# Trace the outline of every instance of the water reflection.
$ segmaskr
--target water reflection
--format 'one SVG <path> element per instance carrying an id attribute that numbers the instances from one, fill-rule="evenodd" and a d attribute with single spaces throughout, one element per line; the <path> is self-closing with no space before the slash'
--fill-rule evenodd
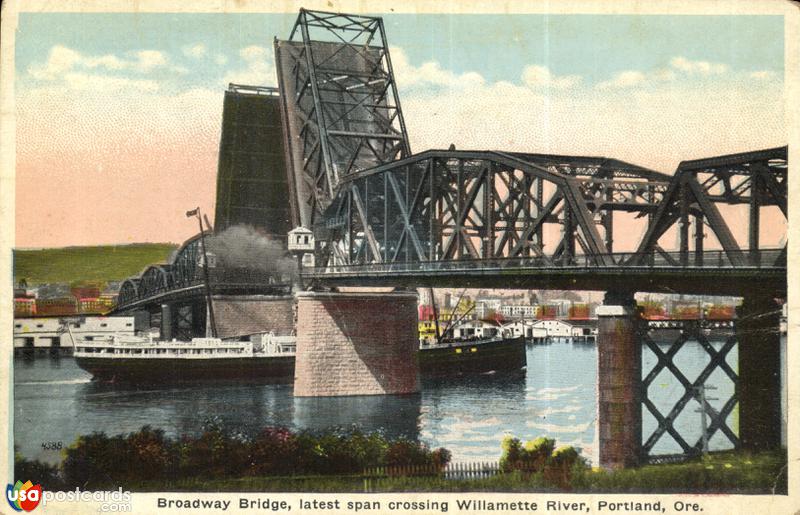
<path id="1" fill-rule="evenodd" d="M 56 360 L 38 357 L 34 360 L 15 358 L 14 418 L 16 442 L 24 456 L 58 462 L 60 454 L 42 450 L 41 442 L 60 441 L 69 446 L 78 435 L 101 431 L 112 434 L 132 432 L 147 424 L 164 430 L 171 436 L 198 434 L 209 420 L 227 429 L 253 434 L 266 426 L 284 426 L 295 430 L 357 425 L 366 431 L 381 430 L 388 435 L 420 439 L 432 447 L 444 446 L 451 450 L 455 461 L 492 460 L 499 458 L 502 438 L 509 433 L 524 440 L 545 436 L 556 439 L 559 445 L 570 444 L 582 448 L 583 454 L 591 459 L 595 451 L 597 353 L 595 346 L 556 343 L 527 347 L 527 369 L 520 373 L 423 379 L 421 394 L 406 396 L 363 396 L 324 398 L 294 398 L 292 386 L 231 383 L 184 384 L 141 387 L 91 382 L 88 374 L 78 368 L 70 356 Z M 661 374 L 651 385 L 649 393 L 655 405 L 667 412 L 682 393 L 682 386 L 667 374 Z M 687 342 L 675 359 L 685 376 L 694 379 L 709 359 L 696 342 Z M 680 432 L 693 440 L 700 428 L 699 415 L 690 409 L 675 423 Z M 733 392 L 733 383 L 717 373 L 708 378 L 719 388 L 713 393 L 721 401 L 711 401 L 715 407 Z M 646 347 L 643 351 L 643 370 L 646 374 L 658 360 Z M 677 446 L 666 437 L 655 450 L 663 452 L 678 452 Z M 643 421 L 645 435 L 654 429 L 655 420 L 647 413 Z M 734 349 L 726 358 L 735 371 L 737 355 Z M 712 448 L 726 443 L 712 438 Z"/>
<path id="2" fill-rule="evenodd" d="M 419 419 L 421 411 L 421 394 L 411 395 L 361 396 L 306 398 L 294 398 L 294 409 L 293 426 L 297 428 L 306 428 L 312 430 L 320 430 L 333 426 L 345 426 L 356 425 L 368 432 L 380 430 L 390 437 L 404 437 L 415 440 L 419 438 Z"/>

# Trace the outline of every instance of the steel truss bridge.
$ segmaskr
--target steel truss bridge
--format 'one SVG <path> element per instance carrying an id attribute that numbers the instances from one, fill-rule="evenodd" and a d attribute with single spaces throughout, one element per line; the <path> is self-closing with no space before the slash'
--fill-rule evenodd
<path id="1" fill-rule="evenodd" d="M 378 18 L 302 10 L 288 41 L 274 42 L 283 114 L 287 173 L 292 192 L 292 223 L 312 228 L 317 241 L 316 266 L 301 274 L 311 288 L 343 286 L 469 286 L 474 287 L 600 290 L 623 302 L 633 302 L 633 292 L 646 291 L 749 296 L 748 309 L 760 297 L 762 309 L 775 310 L 772 298 L 786 295 L 788 167 L 787 146 L 681 162 L 674 174 L 669 175 L 614 159 L 485 150 L 430 150 L 415 154 L 411 152 L 382 20 Z M 676 422 L 694 398 L 711 421 L 704 433 L 708 439 L 718 432 L 736 448 L 754 437 L 752 427 L 735 434 L 727 423 L 736 405 L 741 405 L 746 417 L 762 417 L 774 428 L 776 408 L 753 391 L 777 391 L 768 378 L 776 360 L 754 352 L 753 336 L 763 327 L 774 332 L 775 313 L 748 314 L 747 309 L 720 349 L 711 344 L 702 321 L 683 321 L 677 338 L 664 347 L 654 342 L 647 327 L 641 327 L 638 339 L 658 360 L 633 390 L 656 428 L 642 437 L 642 453 L 652 459 L 658 442 L 671 436 L 684 456 L 699 452 L 703 441 L 691 442 L 677 431 Z M 709 362 L 693 382 L 683 374 L 674 359 L 689 338 L 701 343 Z M 734 383 L 734 392 L 718 411 L 703 403 L 699 390 L 716 370 Z M 649 398 L 650 385 L 668 370 L 684 392 L 665 414 Z M 783 239 L 771 248 L 762 245 L 762 212 L 768 213 L 770 224 L 783 223 Z M 725 359 L 742 338 L 738 375 Z M 621 253 L 620 247 L 637 230 L 638 245 Z"/>
<path id="2" fill-rule="evenodd" d="M 126 279 L 121 285 L 115 312 L 159 308 L 162 303 L 179 301 L 204 303 L 205 285 L 201 262 L 201 246 L 200 235 L 185 241 L 168 263 L 152 265 L 146 268 L 140 275 Z M 209 267 L 209 278 L 212 290 L 215 295 L 235 295 L 262 294 L 285 295 L 291 292 L 291 284 L 283 277 L 259 269 Z"/>
<path id="3" fill-rule="evenodd" d="M 288 40 L 274 40 L 279 88 L 269 94 L 281 102 L 258 122 L 231 124 L 249 143 L 245 148 L 235 134 L 225 152 L 251 156 L 248 174 L 232 166 L 226 178 L 232 207 L 255 209 L 248 185 L 255 175 L 264 184 L 284 181 L 288 190 L 286 222 L 314 230 L 317 267 L 303 270 L 302 279 L 312 288 L 343 286 L 447 286 L 596 290 L 625 294 L 640 291 L 736 295 L 764 299 L 786 295 L 788 167 L 787 146 L 681 162 L 672 175 L 609 158 L 480 150 L 429 150 L 414 154 L 410 147 L 383 24 L 381 18 L 302 10 Z M 645 327 L 639 339 L 658 361 L 643 378 L 643 405 L 656 422 L 656 429 L 642 440 L 645 455 L 668 433 L 686 454 L 695 453 L 701 444 L 685 440 L 677 431 L 674 423 L 709 376 L 717 369 L 738 386 L 740 378 L 725 361 L 739 336 L 748 338 L 778 319 L 770 313 L 760 317 L 743 317 L 735 323 L 744 325 L 718 349 L 709 343 L 702 321 L 681 321 L 681 334 L 665 348 L 653 341 Z M 117 311 L 154 310 L 163 303 L 173 303 L 187 333 L 205 325 L 198 237 L 189 240 L 167 265 L 154 265 L 122 285 Z M 214 294 L 289 294 L 287 280 L 247 269 L 212 269 L 211 284 Z M 667 369 L 685 390 L 671 409 L 662 415 L 647 396 L 648 386 Z M 710 360 L 696 380 L 688 381 L 673 359 L 689 338 L 701 343 Z M 736 392 L 718 411 L 704 408 L 711 418 L 708 434 L 719 431 L 736 447 L 740 439 L 725 422 L 739 400 Z M 770 224 L 784 224 L 781 243 L 766 248 L 762 217 L 767 212 Z M 267 172 L 256 166 L 259 154 L 278 154 L 277 144 L 286 158 Z M 751 383 L 762 373 L 748 359 L 740 360 L 739 373 Z M 255 126 L 263 128 L 264 153 L 253 143 Z M 619 250 L 636 230 L 638 245 Z"/>
<path id="4" fill-rule="evenodd" d="M 318 242 L 317 268 L 303 272 L 306 279 L 318 285 L 509 285 L 510 276 L 520 288 L 543 283 L 558 288 L 606 289 L 614 285 L 627 287 L 673 291 L 729 292 L 729 285 L 750 280 L 785 291 L 786 248 L 762 248 L 760 241 L 761 208 L 777 207 L 786 221 L 787 197 L 787 147 L 682 162 L 673 176 L 608 158 L 493 151 L 433 150 L 412 154 L 381 18 L 302 10 L 288 40 L 274 42 L 283 110 L 289 181 L 293 188 L 293 223 L 313 228 Z M 642 238 L 633 252 L 615 252 L 615 222 L 624 213 L 638 223 Z M 739 244 L 731 227 L 740 224 L 729 208 L 747 204 L 748 242 Z M 694 279 L 708 277 L 703 285 Z M 631 231 L 628 220 L 622 230 Z"/>
<path id="5" fill-rule="evenodd" d="M 328 263 L 306 273 L 306 278 L 344 285 L 372 283 L 389 285 L 464 284 L 486 287 L 513 276 L 520 288 L 543 283 L 555 288 L 604 289 L 629 285 L 631 289 L 709 293 L 726 293 L 743 287 L 735 282 L 752 278 L 758 285 L 785 289 L 786 249 L 759 248 L 759 212 L 763 206 L 776 206 L 786 215 L 786 147 L 682 163 L 673 177 L 607 159 L 493 152 L 429 151 L 354 174 L 343 180 L 315 232 L 325 239 Z M 613 252 L 615 213 L 628 212 L 645 221 L 645 235 L 635 252 Z M 749 247 L 740 248 L 719 206 L 749 205 Z M 669 230 L 677 230 L 679 250 L 666 251 L 661 240 Z M 703 248 L 706 229 L 720 242 L 718 251 Z M 695 278 L 720 278 L 709 284 Z"/>
<path id="6" fill-rule="evenodd" d="M 266 133 L 264 142 L 282 141 L 290 223 L 313 228 L 317 242 L 316 268 L 303 270 L 303 279 L 312 286 L 459 286 L 580 289 L 736 294 L 756 287 L 776 295 L 786 294 L 786 244 L 768 249 L 761 245 L 761 210 L 772 209 L 771 219 L 787 224 L 787 146 L 682 162 L 672 175 L 610 158 L 478 150 L 428 150 L 414 155 L 410 148 L 382 18 L 302 10 L 288 40 L 275 40 L 280 119 L 278 134 Z M 198 259 L 190 240 L 172 264 L 154 266 L 123 284 L 119 299 L 120 308 L 147 305 L 165 297 L 199 293 L 202 280 L 193 260 Z M 238 273 L 216 281 L 225 292 L 269 287 L 273 279 Z M 614 231 L 640 231 L 638 247 L 620 252 Z M 734 229 L 747 225 L 747 241 L 738 242 Z"/>

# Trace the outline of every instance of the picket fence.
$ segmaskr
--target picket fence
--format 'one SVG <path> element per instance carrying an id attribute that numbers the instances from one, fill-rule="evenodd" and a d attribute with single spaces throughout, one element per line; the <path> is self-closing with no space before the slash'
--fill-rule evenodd
<path id="1" fill-rule="evenodd" d="M 451 463 L 444 467 L 433 465 L 425 465 L 394 467 L 378 467 L 365 469 L 362 475 L 366 478 L 415 477 L 439 477 L 445 479 L 476 479 L 490 477 L 502 473 L 499 462 L 460 462 L 458 463 Z"/>

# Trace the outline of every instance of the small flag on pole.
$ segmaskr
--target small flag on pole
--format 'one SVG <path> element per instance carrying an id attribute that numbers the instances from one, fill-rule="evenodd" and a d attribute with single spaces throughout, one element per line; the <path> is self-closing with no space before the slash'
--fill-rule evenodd
<path id="1" fill-rule="evenodd" d="M 186 217 L 198 216 L 199 208 L 194 208 L 196 209 L 192 210 L 186 212 Z"/>

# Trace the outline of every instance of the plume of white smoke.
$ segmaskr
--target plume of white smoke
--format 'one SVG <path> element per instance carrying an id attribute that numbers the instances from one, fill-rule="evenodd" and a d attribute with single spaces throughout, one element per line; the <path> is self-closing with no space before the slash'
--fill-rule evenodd
<path id="1" fill-rule="evenodd" d="M 288 252 L 284 243 L 270 238 L 256 231 L 252 226 L 242 225 L 237 225 L 230 227 L 219 233 L 206 238 L 207 251 L 214 254 L 218 266 L 228 268 L 245 268 L 283 275 L 293 275 L 297 273 L 297 267 L 296 262 Z"/>

